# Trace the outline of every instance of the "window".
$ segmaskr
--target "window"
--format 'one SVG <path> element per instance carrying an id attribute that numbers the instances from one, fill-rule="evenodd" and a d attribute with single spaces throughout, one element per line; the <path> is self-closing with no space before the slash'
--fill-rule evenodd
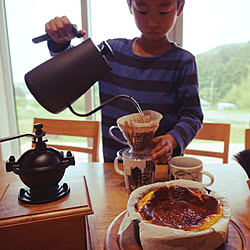
<path id="1" fill-rule="evenodd" d="M 183 21 L 183 47 L 188 50 L 196 56 L 199 77 L 200 89 L 200 94 L 203 106 L 204 115 L 205 121 L 231 123 L 231 131 L 229 153 L 229 162 L 232 161 L 232 155 L 244 149 L 244 129 L 250 126 L 250 104 L 249 100 L 250 96 L 249 91 L 244 91 L 250 88 L 250 36 L 248 31 L 250 22 L 249 10 L 250 6 L 249 0 L 240 0 L 236 2 L 224 0 L 215 0 L 204 1 L 196 0 L 186 1 L 184 9 Z"/>
<path id="2" fill-rule="evenodd" d="M 133 17 L 130 12 L 126 0 L 111 0 L 107 1 L 99 0 L 91 0 L 91 24 L 92 34 L 91 36 L 96 43 L 99 43 L 105 40 L 113 38 L 122 38 L 124 37 L 129 38 L 133 38 L 139 34 L 140 34 L 134 22 Z M 111 11 L 115 9 L 117 11 Z M 98 18 L 94 17 L 98 16 Z"/>
<path id="3" fill-rule="evenodd" d="M 51 58 L 47 46 L 46 41 L 35 45 L 31 39 L 45 33 L 45 23 L 56 16 L 67 15 L 71 22 L 81 26 L 81 0 L 75 0 L 70 1 L 64 0 L 57 0 L 51 1 L 47 0 L 41 1 L 35 1 L 31 0 L 23 1 L 13 0 L 11 1 L 5 1 L 5 8 L 9 42 L 11 67 L 12 73 L 15 97 L 17 119 L 18 121 L 18 133 L 28 133 L 32 132 L 33 118 L 39 114 L 40 117 L 48 117 L 52 118 L 69 117 L 73 119 L 77 119 L 74 115 L 67 111 L 63 112 L 62 114 L 56 115 L 49 113 L 38 104 L 28 90 L 24 81 L 24 75 L 33 68 L 45 61 Z M 30 138 L 20 138 L 21 146 L 21 154 L 32 146 Z M 79 100 L 79 107 L 83 102 Z"/>
<path id="4" fill-rule="evenodd" d="M 241 89 L 249 89 L 250 82 L 249 69 L 250 48 L 248 27 L 250 19 L 248 12 L 250 5 L 249 0 L 239 0 L 236 7 L 234 2 L 223 0 L 213 0 L 207 1 L 191 0 L 186 2 L 183 17 L 183 47 L 196 55 L 199 75 L 200 91 L 205 117 L 205 121 L 221 121 L 231 123 L 231 141 L 234 145 L 229 147 L 237 153 L 243 146 L 244 137 L 243 132 L 245 128 L 250 126 L 249 93 Z M 93 40 L 97 44 L 106 39 L 118 37 L 124 37 L 131 38 L 137 36 L 138 32 L 128 8 L 126 0 L 74 0 L 34 1 L 30 0 L 24 1 L 13 0 L 5 1 L 6 13 L 13 80 L 14 84 L 15 96 L 19 133 L 31 132 L 33 117 L 37 114 L 42 117 L 55 117 L 55 115 L 51 114 L 39 106 L 30 94 L 24 82 L 24 74 L 50 57 L 46 43 L 33 44 L 30 39 L 44 33 L 44 24 L 53 17 L 67 15 L 71 21 L 80 27 L 86 15 L 91 17 L 89 33 Z M 178 30 L 173 32 L 171 38 L 181 45 L 182 31 L 181 21 Z M 77 111 L 84 113 L 83 96 L 74 106 Z M 69 117 L 73 119 L 78 119 L 67 110 L 56 116 L 57 117 Z M 21 142 L 23 151 L 30 147 L 30 139 L 22 139 Z M 87 11 L 86 2 L 90 4 L 89 12 L 81 17 L 81 12 Z M 95 91 L 95 100 L 98 100 L 98 91 Z M 94 108 L 98 105 L 98 101 L 93 104 Z M 100 120 L 100 111 L 96 117 Z M 1 10 L 4 8 L 1 1 Z M 1 15 L 4 20 L 4 15 Z"/>
<path id="5" fill-rule="evenodd" d="M 70 2 L 66 0 L 44 1 L 35 1 L 29 0 L 22 2 L 15 0 L 10 1 L 5 1 L 7 26 L 8 30 L 13 82 L 15 93 L 15 98 L 18 127 L 17 133 L 27 133 L 32 131 L 33 118 L 39 113 L 38 117 L 80 119 L 67 110 L 58 115 L 51 114 L 42 108 L 33 97 L 28 90 L 24 81 L 24 75 L 29 71 L 41 63 L 51 58 L 45 42 L 37 44 L 32 43 L 32 38 L 44 34 L 44 29 L 45 23 L 56 16 L 66 15 L 72 23 L 76 24 L 82 28 L 81 19 L 88 23 L 86 16 L 100 17 L 98 18 L 93 18 L 92 26 L 93 32 L 93 41 L 97 44 L 113 36 L 118 37 L 122 34 L 130 34 L 131 38 L 137 31 L 125 0 L 113 0 L 109 2 L 107 7 L 107 2 L 100 0 L 74 0 Z M 82 96 L 73 106 L 80 113 L 88 112 L 91 107 L 85 107 L 84 102 L 85 96 Z M 30 138 L 20 138 L 21 154 L 31 147 Z M 98 91 L 95 91 L 95 102 L 92 107 L 99 105 Z M 115 8 L 121 10 L 120 13 L 112 11 L 111 15 L 107 15 L 108 11 Z M 121 20 L 121 23 L 113 22 L 114 19 Z M 97 119 L 100 119 L 100 112 L 97 112 Z M 89 8 L 91 3 L 91 11 L 86 13 Z M 91 35 L 91 28 L 87 30 Z M 76 45 L 78 43 L 77 39 L 74 40 Z M 128 19 L 130 19 L 130 24 L 128 25 Z M 84 25 L 84 29 L 88 28 Z"/>

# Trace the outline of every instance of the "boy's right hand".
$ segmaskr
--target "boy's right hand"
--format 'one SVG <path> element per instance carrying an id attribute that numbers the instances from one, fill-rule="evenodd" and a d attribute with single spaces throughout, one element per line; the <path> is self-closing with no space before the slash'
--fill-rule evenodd
<path id="1" fill-rule="evenodd" d="M 152 139 L 150 143 L 150 144 L 153 148 L 152 152 L 151 152 L 153 160 L 156 163 L 168 163 L 170 160 L 173 154 L 174 149 L 177 147 L 177 143 L 175 139 L 172 135 L 168 134 L 160 136 L 159 136 Z"/>
<path id="2" fill-rule="evenodd" d="M 45 24 L 45 30 L 46 32 L 52 39 L 54 41 L 57 43 L 64 43 L 72 40 L 75 36 L 75 35 L 72 31 L 72 25 L 68 18 L 65 16 L 61 17 L 56 17 Z M 86 32 L 82 30 L 78 31 L 84 36 L 86 33 Z"/>

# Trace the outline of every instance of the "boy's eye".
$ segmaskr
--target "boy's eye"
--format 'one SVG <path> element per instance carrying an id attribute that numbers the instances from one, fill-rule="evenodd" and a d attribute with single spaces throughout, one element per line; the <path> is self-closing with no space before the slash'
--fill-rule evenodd
<path id="1" fill-rule="evenodd" d="M 165 15 L 169 13 L 170 12 L 160 12 L 161 15 Z"/>
<path id="2" fill-rule="evenodd" d="M 147 12 L 145 11 L 139 11 L 138 10 L 139 14 L 145 15 Z"/>

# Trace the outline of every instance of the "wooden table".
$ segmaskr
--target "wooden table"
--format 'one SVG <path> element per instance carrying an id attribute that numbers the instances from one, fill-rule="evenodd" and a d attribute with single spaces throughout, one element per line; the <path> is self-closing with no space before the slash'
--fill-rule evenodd
<path id="1" fill-rule="evenodd" d="M 69 180 L 78 176 L 85 176 L 87 181 L 92 207 L 94 214 L 88 216 L 91 236 L 92 249 L 103 249 L 105 236 L 107 229 L 114 219 L 117 216 L 126 209 L 127 202 L 129 195 L 126 191 L 123 177 L 115 172 L 112 163 L 78 163 L 77 166 L 70 166 L 66 171 L 64 178 L 65 180 Z M 218 164 L 206 165 L 205 163 L 204 170 L 208 171 L 215 176 L 215 183 L 209 187 L 219 194 L 228 198 L 232 211 L 232 216 L 238 220 L 242 225 L 242 229 L 244 233 L 248 246 L 250 246 L 250 190 L 249 190 L 246 182 L 247 176 L 243 169 L 237 164 Z M 12 173 L 5 173 L 5 167 L 0 165 L 0 198 L 3 183 L 14 181 L 19 177 Z M 166 181 L 167 166 L 158 164 L 156 174 L 156 181 Z"/>

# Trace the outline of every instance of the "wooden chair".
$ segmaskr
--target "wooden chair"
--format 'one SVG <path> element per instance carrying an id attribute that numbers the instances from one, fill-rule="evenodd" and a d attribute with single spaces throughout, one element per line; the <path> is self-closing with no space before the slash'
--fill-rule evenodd
<path id="1" fill-rule="evenodd" d="M 245 132 L 245 149 L 250 149 L 250 129 L 246 129 Z"/>
<path id="2" fill-rule="evenodd" d="M 75 120 L 66 120 L 54 119 L 34 118 L 34 124 L 39 123 L 43 123 L 43 128 L 46 132 L 46 136 L 47 135 L 74 136 L 80 138 L 78 137 L 86 138 L 86 143 L 89 144 L 87 139 L 92 138 L 92 147 L 87 146 L 82 147 L 78 146 L 58 144 L 51 144 L 49 139 L 47 145 L 48 146 L 53 147 L 60 150 L 80 152 L 86 153 L 92 156 L 92 162 L 99 162 L 99 144 L 100 126 L 100 122 L 96 121 L 91 121 L 81 120 L 83 121 Z"/>
<path id="3" fill-rule="evenodd" d="M 214 147 L 215 151 L 211 151 L 209 150 L 203 149 L 202 143 L 200 144 L 198 149 L 194 149 L 188 148 L 185 150 L 184 154 L 188 154 L 195 155 L 211 157 L 221 158 L 223 159 L 223 163 L 228 163 L 229 144 L 230 134 L 230 124 L 220 123 L 203 123 L 203 126 L 194 139 L 195 140 L 206 140 L 210 141 L 223 142 L 223 152 L 218 152 L 216 151 L 216 147 Z M 192 145 L 192 141 L 190 145 Z"/>

